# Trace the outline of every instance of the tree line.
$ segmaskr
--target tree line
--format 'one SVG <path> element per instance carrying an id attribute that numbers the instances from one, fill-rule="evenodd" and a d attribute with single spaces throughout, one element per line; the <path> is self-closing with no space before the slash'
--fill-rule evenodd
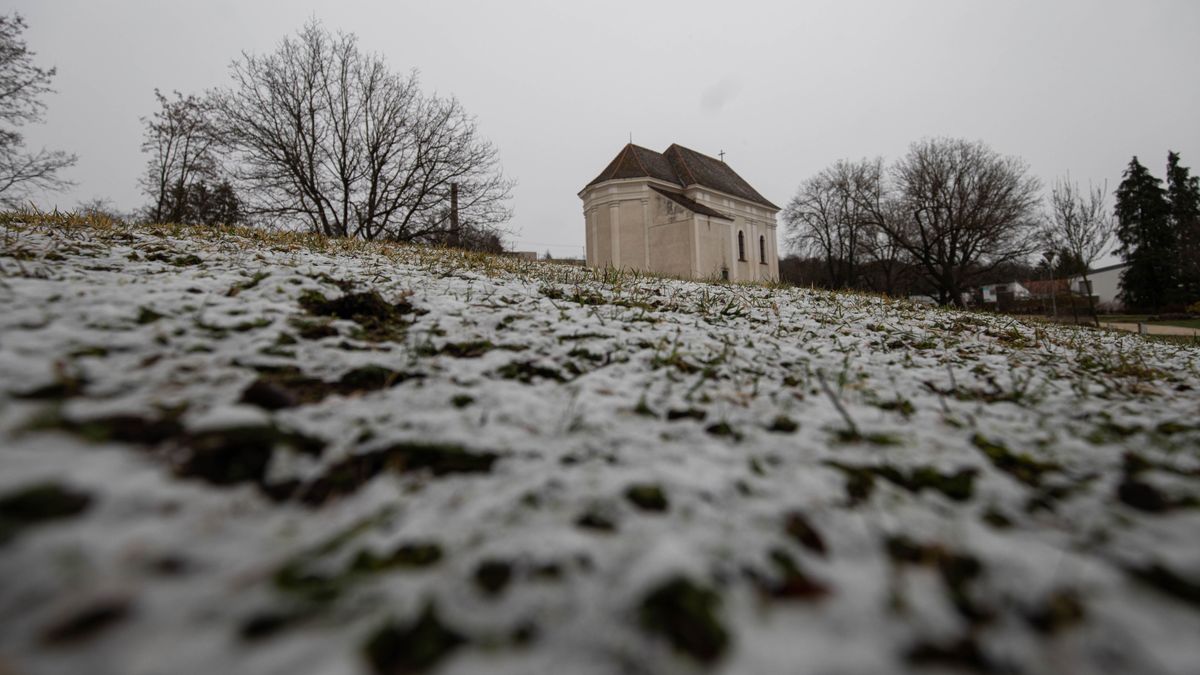
<path id="1" fill-rule="evenodd" d="M 215 225 L 245 223 L 305 230 L 326 236 L 450 245 L 492 251 L 502 250 L 501 230 L 511 216 L 509 201 L 514 183 L 503 174 L 497 148 L 480 134 L 475 120 L 456 98 L 423 92 L 417 72 L 395 73 L 380 55 L 363 50 L 354 34 L 331 32 L 314 19 L 267 54 L 244 53 L 230 65 L 231 82 L 202 94 L 155 93 L 158 109 L 143 119 L 146 167 L 139 183 L 148 201 L 136 217 L 144 221 Z M 27 25 L 16 13 L 0 16 L 0 205 L 13 209 L 35 192 L 70 186 L 59 172 L 75 163 L 75 156 L 59 151 L 24 152 L 20 125 L 40 121 L 44 107 L 40 100 L 56 71 L 38 67 L 21 36 Z M 85 211 L 109 211 L 103 201 L 86 205 Z"/>
<path id="2" fill-rule="evenodd" d="M 1019 159 L 1001 156 L 982 143 L 953 139 L 927 139 L 913 144 L 906 156 L 889 165 L 881 158 L 856 161 L 841 160 L 804 182 L 782 213 L 789 230 L 786 242 L 792 249 L 813 254 L 824 261 L 830 287 L 855 288 L 869 284 L 892 295 L 905 286 L 926 289 L 943 304 L 963 304 L 963 293 L 987 274 L 1006 265 L 1026 260 L 1034 250 L 1031 234 L 1037 226 L 1033 211 L 1039 199 L 1040 185 Z M 873 273 L 869 278 L 862 275 L 869 267 Z"/>
<path id="3" fill-rule="evenodd" d="M 146 165 L 140 184 L 149 201 L 138 216 L 146 221 L 194 224 L 254 224 L 304 229 L 327 236 L 453 245 L 484 250 L 502 250 L 500 231 L 512 214 L 508 206 L 513 182 L 502 174 L 497 148 L 479 134 L 475 121 L 456 99 L 424 93 L 416 72 L 393 73 L 381 56 L 363 51 L 353 34 L 333 33 L 314 20 L 266 54 L 244 53 L 231 64 L 231 83 L 199 95 L 154 91 L 159 109 L 143 119 Z M 1093 265 L 1114 248 L 1128 265 L 1121 279 L 1122 298 L 1131 309 L 1178 307 L 1200 299 L 1200 187 L 1177 153 L 1168 153 L 1166 186 L 1133 157 L 1108 209 L 1107 186 L 1082 188 L 1067 177 L 1055 181 L 1045 202 L 1041 185 L 1020 158 L 1001 155 L 981 142 L 935 137 L 914 143 L 905 156 L 889 164 L 882 159 L 840 160 L 802 183 L 783 212 L 787 246 L 798 255 L 780 260 L 782 278 L 834 288 L 864 288 L 894 295 L 929 294 L 944 304 L 963 304 L 966 291 L 985 282 L 1080 275 L 1086 284 Z M 22 37 L 26 22 L 16 13 L 0 16 L 0 207 L 15 208 L 32 193 L 70 185 L 59 173 L 76 162 L 74 154 L 56 150 L 26 151 L 21 127 L 42 120 L 55 69 L 38 67 Z M 105 211 L 105 203 L 86 204 L 85 211 Z"/>
<path id="4" fill-rule="evenodd" d="M 1165 309 L 1200 300 L 1200 187 L 1176 153 L 1169 153 L 1166 188 L 1133 158 L 1110 210 L 1106 186 L 1081 187 L 1068 176 L 1055 181 L 1044 201 L 1041 184 L 1020 158 L 1000 155 L 982 142 L 936 137 L 913 143 L 905 156 L 889 164 L 881 158 L 838 161 L 801 183 L 781 215 L 787 231 L 785 243 L 796 254 L 780 262 L 783 279 L 833 288 L 867 289 L 894 295 L 928 294 L 943 304 L 965 304 L 969 289 L 985 283 L 1080 276 L 1087 287 L 1094 264 L 1114 249 L 1128 264 L 1121 281 L 1122 297 L 1128 308 Z"/>
<path id="5" fill-rule="evenodd" d="M 34 64 L 35 52 L 31 51 L 22 36 L 28 25 L 19 14 L 0 15 L 0 207 L 15 208 L 30 194 L 36 191 L 61 189 L 71 184 L 59 176 L 59 172 L 73 165 L 77 156 L 63 151 L 43 149 L 35 152 L 26 151 L 21 127 L 42 121 L 45 108 L 40 96 L 52 91 L 50 83 L 57 71 L 53 68 L 41 68 Z"/>
<path id="6" fill-rule="evenodd" d="M 1200 300 L 1200 180 L 1181 164 L 1178 153 L 1170 152 L 1167 159 L 1166 188 L 1134 156 L 1125 170 L 1122 182 L 1116 192 L 1116 205 L 1118 252 L 1129 265 L 1122 277 L 1122 292 L 1127 303 L 1134 307 L 1153 308 L 1180 306 Z"/>
<path id="7" fill-rule="evenodd" d="M 299 226 L 324 236 L 455 245 L 475 249 L 501 250 L 500 228 L 512 214 L 507 205 L 513 183 L 503 175 L 496 147 L 480 135 L 475 121 L 457 99 L 422 92 L 417 73 L 395 74 L 381 56 L 364 51 L 353 34 L 331 32 L 314 20 L 266 54 L 244 54 L 231 65 L 231 83 L 200 96 L 156 93 L 160 109 L 146 119 L 143 151 L 150 155 L 142 184 L 151 201 L 152 220 L 191 223 L 238 222 L 251 216 L 260 225 Z"/>

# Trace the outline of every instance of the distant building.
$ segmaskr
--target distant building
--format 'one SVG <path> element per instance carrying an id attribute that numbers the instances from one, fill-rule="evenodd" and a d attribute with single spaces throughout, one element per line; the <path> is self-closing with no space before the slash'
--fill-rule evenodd
<path id="1" fill-rule="evenodd" d="M 1048 298 L 1052 296 L 1067 295 L 1069 288 L 1069 279 L 1051 279 L 1049 280 L 1029 280 L 1021 282 L 1021 285 L 1025 287 L 1031 296 L 1037 298 Z"/>
<path id="2" fill-rule="evenodd" d="M 735 281 L 779 280 L 776 219 L 779 208 L 764 197 L 721 160 L 674 144 L 661 154 L 629 143 L 578 195 L 583 201 L 586 232 L 586 260 L 589 267 L 629 268 L 688 278 L 728 279 Z"/>
<path id="3" fill-rule="evenodd" d="M 1128 263 L 1121 263 L 1089 271 L 1086 285 L 1081 275 L 1072 276 L 1069 280 L 1071 291 L 1085 296 L 1089 294 L 1096 296 L 1096 305 L 1098 309 L 1113 311 L 1122 309 L 1124 305 L 1119 297 L 1121 276 L 1128 267 Z"/>
<path id="4" fill-rule="evenodd" d="M 586 260 L 579 258 L 554 258 L 550 259 L 543 259 L 543 262 L 554 264 L 572 266 L 577 266 L 581 267 L 586 266 Z"/>
<path id="5" fill-rule="evenodd" d="M 1022 299 L 1031 297 L 1029 289 L 1024 286 L 1022 282 L 1014 281 L 1009 282 L 983 285 L 979 287 L 979 297 L 982 303 L 986 304 L 997 303 L 1002 300 L 1015 299 Z"/>

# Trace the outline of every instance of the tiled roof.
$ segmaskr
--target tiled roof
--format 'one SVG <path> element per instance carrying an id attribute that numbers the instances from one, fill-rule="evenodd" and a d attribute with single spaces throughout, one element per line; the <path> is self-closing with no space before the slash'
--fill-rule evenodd
<path id="1" fill-rule="evenodd" d="M 780 209 L 760 194 L 723 161 L 673 143 L 663 154 L 632 144 L 626 145 L 617 156 L 588 186 L 614 179 L 649 177 L 678 185 L 682 188 L 697 185 L 725 193 L 776 210 Z"/>
<path id="2" fill-rule="evenodd" d="M 654 151 L 628 143 L 611 163 L 589 185 L 610 180 L 628 178 L 653 177 L 667 182 L 678 183 L 678 178 L 675 174 L 670 164 L 663 155 Z"/>
<path id="3" fill-rule="evenodd" d="M 726 215 L 697 202 L 679 193 L 673 193 L 651 185 L 651 189 L 676 203 L 694 213 L 729 220 L 733 220 L 730 216 Z"/>
<path id="4" fill-rule="evenodd" d="M 1028 280 L 1019 282 L 1031 293 L 1037 295 L 1047 295 L 1052 292 L 1059 293 L 1068 293 L 1070 286 L 1068 279 L 1053 279 L 1051 280 Z"/>
<path id="5" fill-rule="evenodd" d="M 1100 268 L 1090 270 L 1088 275 L 1100 273 L 1122 268 L 1129 266 L 1128 261 L 1119 263 Z"/>
<path id="6" fill-rule="evenodd" d="M 664 153 L 685 187 L 689 185 L 696 184 L 726 193 L 777 210 L 779 209 L 759 193 L 735 172 L 723 161 L 673 143 Z"/>

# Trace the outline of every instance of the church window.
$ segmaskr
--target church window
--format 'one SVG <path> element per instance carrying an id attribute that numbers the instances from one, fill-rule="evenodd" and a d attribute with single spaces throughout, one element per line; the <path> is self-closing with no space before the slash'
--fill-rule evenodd
<path id="1" fill-rule="evenodd" d="M 760 263 L 767 264 L 766 251 L 765 240 L 765 236 L 760 236 L 759 243 Z"/>
<path id="2" fill-rule="evenodd" d="M 737 236 L 738 252 L 738 257 L 739 261 L 743 261 L 747 260 L 746 256 L 745 245 L 745 239 L 744 232 L 739 231 Z"/>

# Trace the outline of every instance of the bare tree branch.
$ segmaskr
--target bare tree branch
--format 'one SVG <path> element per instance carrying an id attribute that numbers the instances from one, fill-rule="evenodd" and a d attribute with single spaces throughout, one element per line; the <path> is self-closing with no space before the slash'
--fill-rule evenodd
<path id="1" fill-rule="evenodd" d="M 21 36 L 27 27 L 22 17 L 15 13 L 11 15 L 0 15 L 0 206 L 11 207 L 18 205 L 32 192 L 58 190 L 72 184 L 58 176 L 58 172 L 74 164 L 76 156 L 65 152 L 44 149 L 30 153 L 23 150 L 24 136 L 15 129 L 25 124 L 41 122 L 45 106 L 40 97 L 53 91 L 48 84 L 57 72 L 54 68 L 44 69 L 33 64 L 34 52 L 30 51 Z"/>
<path id="2" fill-rule="evenodd" d="M 309 23 L 294 37 L 285 38 L 274 52 L 264 55 L 245 54 L 232 65 L 233 86 L 213 93 L 212 101 L 220 121 L 221 135 L 237 165 L 235 172 L 256 214 L 281 223 L 295 223 L 326 236 L 445 242 L 450 186 L 457 183 L 460 199 L 460 219 L 469 227 L 493 230 L 511 216 L 506 206 L 513 183 L 501 174 L 496 148 L 478 135 L 475 123 L 457 100 L 421 95 L 415 72 L 400 76 L 390 72 L 380 56 L 362 52 L 354 35 L 329 32 L 318 23 Z"/>
<path id="3" fill-rule="evenodd" d="M 977 278 L 1002 265 L 1026 260 L 1035 247 L 1033 239 L 1034 210 L 1039 200 L 1040 183 L 1017 157 L 1003 157 L 982 143 L 953 139 L 931 139 L 913 143 L 907 156 L 891 167 L 892 190 L 903 218 L 888 217 L 882 205 L 871 207 L 868 194 L 862 201 L 876 212 L 875 223 L 916 263 L 918 272 L 938 292 L 940 303 L 963 304 L 962 293 Z"/>
<path id="4" fill-rule="evenodd" d="M 191 95 L 185 96 L 175 91 L 173 101 L 156 89 L 155 95 L 160 107 L 151 117 L 141 119 L 146 127 L 142 150 L 150 155 L 141 185 L 152 201 L 145 216 L 153 222 L 184 222 L 187 208 L 186 194 L 195 182 L 218 181 L 219 167 L 217 156 L 218 137 L 212 120 L 210 107 L 204 99 Z"/>
<path id="5" fill-rule="evenodd" d="M 873 240 L 877 233 L 870 210 L 859 197 L 881 190 L 882 159 L 853 162 L 841 160 L 804 183 L 784 211 L 783 218 L 789 229 L 787 243 L 792 249 L 819 255 L 825 262 L 830 285 L 836 289 L 858 285 L 861 265 L 878 249 Z"/>
<path id="6" fill-rule="evenodd" d="M 1115 221 L 1106 204 L 1107 184 L 1099 187 L 1090 186 L 1086 193 L 1082 192 L 1078 184 L 1070 182 L 1068 177 L 1057 181 L 1051 191 L 1049 209 L 1041 235 L 1044 245 L 1051 251 L 1065 251 L 1082 265 L 1081 273 L 1092 318 L 1096 317 L 1094 301 L 1088 274 L 1093 265 L 1112 247 L 1115 231 Z"/>

